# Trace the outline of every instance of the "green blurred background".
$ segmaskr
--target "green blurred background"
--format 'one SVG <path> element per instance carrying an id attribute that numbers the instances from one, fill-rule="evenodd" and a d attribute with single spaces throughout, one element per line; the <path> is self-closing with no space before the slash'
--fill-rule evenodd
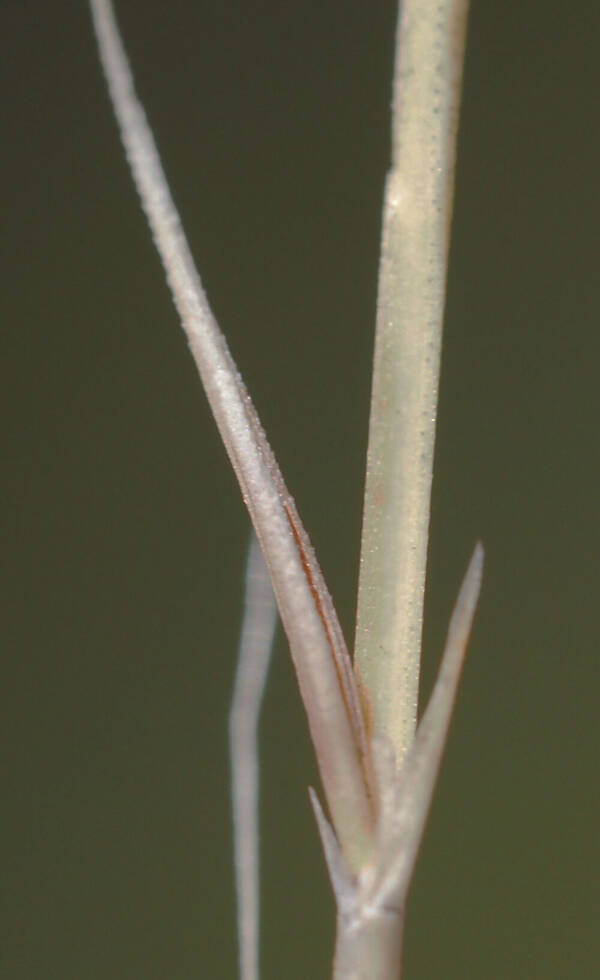
<path id="1" fill-rule="evenodd" d="M 48 3 L 1 0 L 3 44 L 2 367 L 2 823 L 0 974 L 10 980 L 184 980 L 236 977 L 226 725 L 239 622 L 248 521 L 181 333 L 120 149 L 83 0 Z M 422 683 L 430 688 L 456 589 L 476 538 L 487 551 L 485 585 L 455 721 L 409 908 L 404 975 L 417 978 L 596 978 L 600 956 L 598 716 L 598 317 L 600 312 L 597 102 L 600 15 L 596 6 L 537 0 L 508 4 L 478 0 L 470 24 L 442 373 Z M 349 639 L 353 632 L 382 187 L 388 161 L 388 110 L 395 11 L 393 2 L 308 3 L 122 0 L 117 9 L 137 77 L 211 302 L 247 381 L 321 560 Z M 264 978 L 328 976 L 334 912 L 305 790 L 317 777 L 284 641 L 279 637 L 263 723 Z"/>

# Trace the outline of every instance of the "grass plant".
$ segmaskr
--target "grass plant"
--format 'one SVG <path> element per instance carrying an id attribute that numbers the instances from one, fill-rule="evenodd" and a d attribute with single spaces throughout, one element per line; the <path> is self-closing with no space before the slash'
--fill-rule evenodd
<path id="1" fill-rule="evenodd" d="M 309 540 L 224 337 L 211 312 L 168 187 L 154 139 L 133 85 L 132 75 L 109 0 L 90 0 L 101 58 L 127 157 L 196 365 L 260 543 L 288 640 L 319 768 L 328 816 L 314 791 L 310 791 L 337 906 L 337 934 L 333 968 L 334 980 L 395 980 L 400 974 L 406 899 L 443 750 L 481 580 L 483 552 L 476 547 L 451 619 L 442 665 L 427 708 L 415 732 L 417 692 L 438 380 L 460 84 L 467 8 L 463 1 L 406 0 L 402 5 L 397 34 L 392 163 L 386 187 L 355 662 L 350 659 L 334 607 Z M 256 904 L 254 828 L 236 834 L 239 894 L 251 896 L 242 903 L 242 978 L 252 980 L 258 975 L 257 914 L 247 911 Z M 253 814 L 256 780 L 252 755 L 243 766 L 244 749 L 256 728 L 234 709 L 230 728 L 239 766 L 235 810 Z M 260 636 L 258 648 L 268 646 L 273 619 L 268 610 L 262 629 L 255 630 L 254 605 L 270 607 L 263 574 L 251 560 L 249 581 L 259 585 L 259 599 L 249 599 L 248 635 Z M 243 697 L 241 681 L 236 690 L 236 706 Z"/>

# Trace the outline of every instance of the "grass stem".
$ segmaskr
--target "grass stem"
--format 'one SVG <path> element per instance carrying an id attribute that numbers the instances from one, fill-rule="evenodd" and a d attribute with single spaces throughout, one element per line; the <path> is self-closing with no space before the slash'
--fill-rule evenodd
<path id="1" fill-rule="evenodd" d="M 375 349 L 358 603 L 355 666 L 372 709 L 374 732 L 391 738 L 399 767 L 413 739 L 416 721 L 425 577 L 447 259 L 452 202 L 456 136 L 468 1 L 464 0 L 403 0 L 397 29 L 392 132 L 392 164 L 385 190 Z"/>

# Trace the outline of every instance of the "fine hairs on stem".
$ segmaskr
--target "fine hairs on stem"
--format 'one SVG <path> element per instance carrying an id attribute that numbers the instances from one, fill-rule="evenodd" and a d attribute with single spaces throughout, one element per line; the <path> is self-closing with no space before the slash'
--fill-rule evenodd
<path id="1" fill-rule="evenodd" d="M 247 572 L 247 599 L 230 727 L 237 892 L 240 900 L 240 964 L 243 980 L 258 980 L 257 794 L 256 727 L 275 619 L 268 574 L 288 641 L 318 765 L 328 814 L 312 789 L 311 797 L 338 910 L 333 980 L 399 980 L 406 899 L 444 747 L 482 578 L 483 549 L 477 545 L 465 576 L 451 620 L 439 673 L 428 706 L 414 734 L 437 391 L 460 82 L 467 6 L 464 0 L 403 0 L 398 28 L 394 93 L 393 159 L 386 189 L 358 614 L 356 664 L 352 665 L 334 607 L 309 540 L 224 337 L 211 312 L 167 184 L 156 145 L 135 87 L 110 0 L 89 0 L 101 59 L 129 165 L 211 408 L 241 488 L 266 565 L 252 544 Z"/>
<path id="2" fill-rule="evenodd" d="M 411 745 L 416 723 L 426 561 L 449 234 L 453 194 L 456 137 L 468 4 L 467 0 L 402 0 L 397 30 L 392 115 L 392 161 L 385 188 L 376 329 L 354 662 L 372 706 L 375 732 L 391 738 L 399 765 Z"/>

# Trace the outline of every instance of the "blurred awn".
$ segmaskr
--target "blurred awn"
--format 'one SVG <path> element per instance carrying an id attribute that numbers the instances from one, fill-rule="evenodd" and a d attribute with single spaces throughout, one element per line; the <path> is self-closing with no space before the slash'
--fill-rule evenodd
<path id="1" fill-rule="evenodd" d="M 258 800 L 259 770 L 257 736 L 258 724 L 275 631 L 277 610 L 270 578 L 256 538 L 252 533 L 248 552 L 245 581 L 245 598 L 237 667 L 229 723 L 231 780 L 238 929 L 239 970 L 241 980 L 259 980 L 259 928 L 260 924 Z"/>

